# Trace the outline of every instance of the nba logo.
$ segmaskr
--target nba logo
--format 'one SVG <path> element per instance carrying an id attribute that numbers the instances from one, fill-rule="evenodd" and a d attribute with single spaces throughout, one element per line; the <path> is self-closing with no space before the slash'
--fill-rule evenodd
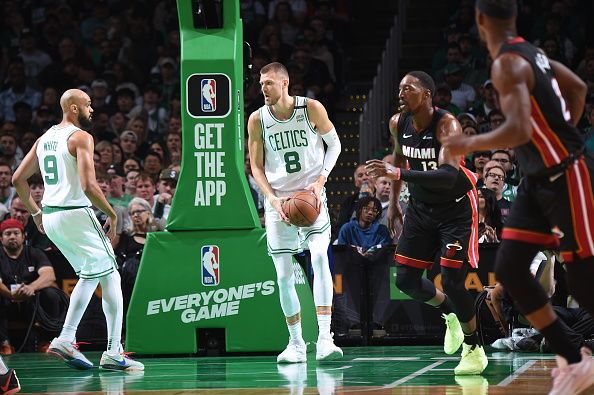
<path id="1" fill-rule="evenodd" d="M 219 285 L 220 281 L 219 262 L 219 250 L 218 246 L 212 245 L 206 245 L 201 247 L 201 257 L 202 279 L 202 284 L 205 286 L 214 286 Z"/>
<path id="2" fill-rule="evenodd" d="M 207 112 L 216 112 L 216 81 L 213 79 L 201 79 L 201 107 L 202 111 Z"/>

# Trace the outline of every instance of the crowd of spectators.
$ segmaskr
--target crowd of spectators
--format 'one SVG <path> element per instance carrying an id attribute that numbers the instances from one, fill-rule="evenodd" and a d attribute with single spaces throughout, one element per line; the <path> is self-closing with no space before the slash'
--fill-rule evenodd
<path id="1" fill-rule="evenodd" d="M 484 46 L 480 45 L 477 29 L 474 20 L 474 3 L 469 0 L 461 0 L 455 12 L 450 18 L 444 34 L 444 42 L 434 56 L 431 71 L 437 85 L 435 103 L 457 116 L 463 128 L 463 132 L 468 135 L 488 132 L 504 122 L 505 118 L 500 109 L 497 92 L 489 78 L 492 61 Z M 561 62 L 575 71 L 589 85 L 584 114 L 578 125 L 589 148 L 594 146 L 593 121 L 594 95 L 593 62 L 594 48 L 594 37 L 586 25 L 594 10 L 590 2 L 577 0 L 555 0 L 543 2 L 524 1 L 519 4 L 518 31 L 522 37 L 540 47 L 549 58 Z M 479 174 L 478 187 L 493 191 L 503 225 L 514 201 L 522 171 L 515 160 L 513 148 L 493 151 L 475 152 L 466 159 L 467 167 Z M 488 235 L 481 234 L 483 240 L 495 240 L 490 230 L 495 222 L 487 220 L 487 227 L 482 226 L 481 232 L 487 229 Z M 485 193 L 485 199 L 491 201 L 490 193 Z M 500 225 L 495 234 L 501 233 Z M 588 64 L 592 70 L 588 72 Z"/>
<path id="2" fill-rule="evenodd" d="M 128 1 L 95 0 L 91 1 L 61 1 L 55 4 L 42 1 L 5 1 L 0 7 L 3 23 L 0 33 L 0 221 L 3 249 L 0 253 L 0 353 L 14 352 L 8 337 L 6 319 L 30 321 L 33 304 L 37 294 L 43 310 L 53 317 L 60 309 L 54 293 L 44 289 L 56 289 L 56 274 L 52 267 L 60 267 L 60 253 L 47 237 L 38 231 L 29 213 L 11 185 L 11 175 L 40 135 L 63 119 L 58 99 L 66 89 L 77 88 L 86 92 L 92 99 L 92 124 L 88 130 L 95 138 L 94 164 L 98 183 L 119 216 L 118 227 L 113 246 L 121 264 L 131 257 L 139 258 L 147 231 L 163 230 L 177 182 L 181 158 L 181 107 L 179 77 L 180 41 L 176 4 L 174 0 Z M 34 201 L 40 206 L 44 191 L 42 175 L 36 174 L 29 180 Z M 103 224 L 107 217 L 99 210 L 95 210 L 98 221 Z M 42 332 L 40 341 L 51 339 L 50 334 Z"/>
<path id="3" fill-rule="evenodd" d="M 131 267 L 125 262 L 139 259 L 147 232 L 164 229 L 177 183 L 181 161 L 180 38 L 176 0 L 119 1 L 113 0 L 56 1 L 3 1 L 0 10 L 4 22 L 0 30 L 0 221 L 9 218 L 22 224 L 23 245 L 52 257 L 59 252 L 47 237 L 39 232 L 11 184 L 11 175 L 40 135 L 62 119 L 59 98 L 66 89 L 77 88 L 86 92 L 92 100 L 92 124 L 88 130 L 95 138 L 94 161 L 98 184 L 118 214 L 119 224 L 113 246 L 122 267 Z M 346 1 L 340 0 L 248 0 L 240 2 L 240 11 L 244 24 L 244 37 L 253 47 L 253 66 L 246 77 L 245 115 L 263 104 L 259 86 L 259 69 L 271 61 L 284 62 L 291 72 L 291 93 L 319 99 L 331 110 L 344 77 L 344 53 L 340 44 L 348 31 L 349 9 Z M 16 286 L 6 292 L 2 286 L 10 283 L 11 264 L 3 264 L 0 271 L 0 304 L 10 306 Z M 39 205 L 43 195 L 43 181 L 39 174 L 31 178 L 32 194 Z M 0 324 L 0 353 L 10 352 L 11 346 Z M 39 278 L 21 279 L 21 290 L 28 290 Z M 104 213 L 95 210 L 101 224 L 106 220 Z"/>

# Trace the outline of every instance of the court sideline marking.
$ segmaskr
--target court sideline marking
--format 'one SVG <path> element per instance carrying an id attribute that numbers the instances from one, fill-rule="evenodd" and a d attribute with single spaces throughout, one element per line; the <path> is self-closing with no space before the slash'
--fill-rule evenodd
<path id="1" fill-rule="evenodd" d="M 413 379 L 432 369 L 437 366 L 438 366 L 442 364 L 447 361 L 445 360 L 440 360 L 423 368 L 407 376 L 393 382 L 393 383 L 386 385 L 383 386 L 383 388 L 393 388 L 397 386 Z"/>
<path id="2" fill-rule="evenodd" d="M 528 360 L 527 362 L 518 369 L 516 370 L 499 383 L 498 382 L 497 386 L 506 386 L 509 384 L 523 373 L 529 369 L 536 361 L 537 360 Z"/>

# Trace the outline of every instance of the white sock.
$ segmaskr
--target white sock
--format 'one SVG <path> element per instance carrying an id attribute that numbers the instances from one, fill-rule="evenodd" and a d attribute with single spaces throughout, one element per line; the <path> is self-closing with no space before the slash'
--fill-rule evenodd
<path id="1" fill-rule="evenodd" d="M 293 324 L 287 324 L 288 329 L 290 334 L 290 341 L 295 342 L 301 343 L 305 341 L 303 340 L 302 335 L 302 331 L 301 322 L 299 321 Z"/>
<path id="2" fill-rule="evenodd" d="M 8 371 L 8 369 L 4 362 L 2 358 L 0 356 L 0 375 L 5 375 Z"/>
<path id="3" fill-rule="evenodd" d="M 59 340 L 71 342 L 75 342 L 77 327 L 99 282 L 99 279 L 79 279 L 71 294 L 69 306 L 63 327 L 59 337 Z"/>
<path id="4" fill-rule="evenodd" d="M 123 316 L 123 300 L 121 288 L 121 278 L 118 272 L 114 271 L 108 275 L 101 277 L 100 281 L 102 289 L 102 306 L 106 318 L 108 337 L 107 351 L 108 355 L 113 356 L 120 354 L 122 350 L 121 345 L 121 336 Z"/>
<path id="5" fill-rule="evenodd" d="M 330 337 L 330 336 L 331 314 L 319 314 L 318 312 L 317 317 L 318 324 L 319 330 L 319 338 L 323 338 Z"/>

